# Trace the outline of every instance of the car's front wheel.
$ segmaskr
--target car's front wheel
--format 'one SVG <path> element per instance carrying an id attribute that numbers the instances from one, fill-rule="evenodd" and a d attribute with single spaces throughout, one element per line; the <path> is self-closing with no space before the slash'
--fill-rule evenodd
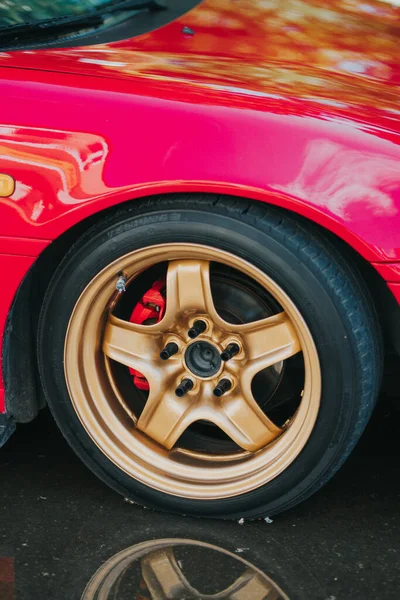
<path id="1" fill-rule="evenodd" d="M 89 467 L 115 489 L 131 499 L 148 506 L 195 515 L 232 518 L 266 516 L 287 509 L 310 495 L 334 474 L 357 441 L 371 413 L 377 394 L 381 369 L 381 351 L 378 325 L 364 288 L 335 249 L 318 233 L 278 210 L 238 200 L 197 196 L 186 198 L 155 199 L 135 205 L 108 218 L 88 232 L 65 257 L 50 286 L 41 315 L 39 331 L 39 360 L 42 380 L 51 409 L 67 440 Z"/>

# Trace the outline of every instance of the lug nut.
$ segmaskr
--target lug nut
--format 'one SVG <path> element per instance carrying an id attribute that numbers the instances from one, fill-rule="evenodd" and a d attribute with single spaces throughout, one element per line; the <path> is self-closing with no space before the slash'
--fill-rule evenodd
<path id="1" fill-rule="evenodd" d="M 225 394 L 225 393 L 231 389 L 232 385 L 231 381 L 228 379 L 223 379 L 219 381 L 219 382 L 213 391 L 213 392 L 216 397 L 220 397 Z"/>
<path id="2" fill-rule="evenodd" d="M 189 329 L 188 334 L 189 338 L 193 339 L 195 338 L 206 330 L 207 326 L 207 325 L 203 320 L 198 320 L 194 322 L 193 326 Z"/>
<path id="3" fill-rule="evenodd" d="M 235 343 L 230 343 L 221 354 L 220 356 L 223 361 L 227 361 L 239 353 L 240 349 L 240 347 Z"/>
<path id="4" fill-rule="evenodd" d="M 193 383 L 191 379 L 187 378 L 186 378 L 181 381 L 180 385 L 176 388 L 175 393 L 178 397 L 182 397 L 193 388 Z"/>
<path id="5" fill-rule="evenodd" d="M 173 342 L 169 342 L 171 343 L 167 343 L 163 350 L 160 353 L 160 357 L 162 360 L 166 360 L 178 352 L 179 349 L 177 344 Z"/>

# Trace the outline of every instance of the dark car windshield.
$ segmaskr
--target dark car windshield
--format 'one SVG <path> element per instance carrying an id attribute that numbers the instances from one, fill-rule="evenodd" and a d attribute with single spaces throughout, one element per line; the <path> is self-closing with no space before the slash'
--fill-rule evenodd
<path id="1" fill-rule="evenodd" d="M 46 47 L 83 42 L 95 34 L 98 38 L 92 43 L 105 43 L 104 39 L 100 37 L 123 25 L 137 19 L 133 19 L 144 12 L 151 13 L 167 12 L 167 6 L 161 4 L 156 0 L 26 0 L 0 0 L 0 49 L 14 49 Z M 120 27 L 121 39 L 132 36 L 133 31 L 122 32 Z"/>
<path id="2" fill-rule="evenodd" d="M 200 0 L 175 0 L 177 4 L 172 11 L 168 0 L 99 0 L 0 0 L 0 51 L 83 45 L 104 43 L 131 38 L 142 33 L 150 31 L 176 18 L 197 4 Z"/>
<path id="3" fill-rule="evenodd" d="M 32 22 L 63 17 L 78 17 L 102 8 L 102 7 L 112 3 L 108 0 L 24 0 L 0 0 L 0 28 L 9 26 L 22 24 L 26 22 Z"/>

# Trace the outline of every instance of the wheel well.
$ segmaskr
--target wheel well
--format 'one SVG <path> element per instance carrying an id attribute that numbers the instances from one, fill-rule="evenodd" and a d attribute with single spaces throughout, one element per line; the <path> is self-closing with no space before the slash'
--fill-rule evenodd
<path id="1" fill-rule="evenodd" d="M 4 347 L 8 349 L 4 354 L 4 374 L 7 412 L 18 422 L 30 422 L 45 404 L 45 400 L 40 383 L 37 365 L 36 348 L 38 319 L 45 295 L 54 273 L 65 255 L 78 239 L 91 227 L 106 217 L 125 209 L 132 204 L 129 202 L 106 209 L 82 221 L 68 230 L 55 240 L 44 250 L 25 277 L 18 290 L 9 314 Z M 319 225 L 291 211 L 291 216 L 330 240 L 352 266 L 355 273 L 365 281 L 369 290 L 381 324 L 388 353 L 400 354 L 400 307 L 383 279 L 367 261 L 345 242 Z M 275 207 L 273 209 L 288 214 L 289 210 Z M 172 196 L 165 195 L 166 200 Z M 24 378 L 19 375 L 24 372 Z M 31 310 L 26 310 L 27 305 Z"/>

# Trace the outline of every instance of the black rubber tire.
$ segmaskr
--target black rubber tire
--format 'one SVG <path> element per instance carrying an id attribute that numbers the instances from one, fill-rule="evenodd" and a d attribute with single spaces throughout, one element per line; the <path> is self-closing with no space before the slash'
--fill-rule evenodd
<path id="1" fill-rule="evenodd" d="M 107 217 L 88 231 L 66 255 L 51 282 L 43 306 L 39 325 L 38 346 L 39 366 L 43 385 L 49 405 L 60 428 L 71 446 L 92 471 L 113 488 L 125 496 L 148 507 L 198 516 L 238 519 L 272 515 L 290 508 L 310 496 L 332 477 L 348 456 L 359 438 L 372 412 L 380 386 L 382 366 L 382 345 L 379 325 L 365 285 L 329 240 L 315 227 L 279 209 L 253 202 L 227 197 L 204 195 L 156 197 L 136 202 Z M 191 500 L 162 493 L 146 486 L 125 474 L 106 458 L 84 430 L 72 406 L 65 382 L 63 366 L 64 339 L 71 314 L 82 291 L 97 273 L 115 259 L 137 248 L 168 242 L 195 242 L 214 246 L 233 253 L 251 262 L 270 276 L 286 291 L 301 312 L 313 336 L 319 355 L 322 374 L 322 394 L 320 411 L 313 431 L 305 447 L 298 457 L 283 473 L 261 488 L 236 497 L 218 500 Z"/>

